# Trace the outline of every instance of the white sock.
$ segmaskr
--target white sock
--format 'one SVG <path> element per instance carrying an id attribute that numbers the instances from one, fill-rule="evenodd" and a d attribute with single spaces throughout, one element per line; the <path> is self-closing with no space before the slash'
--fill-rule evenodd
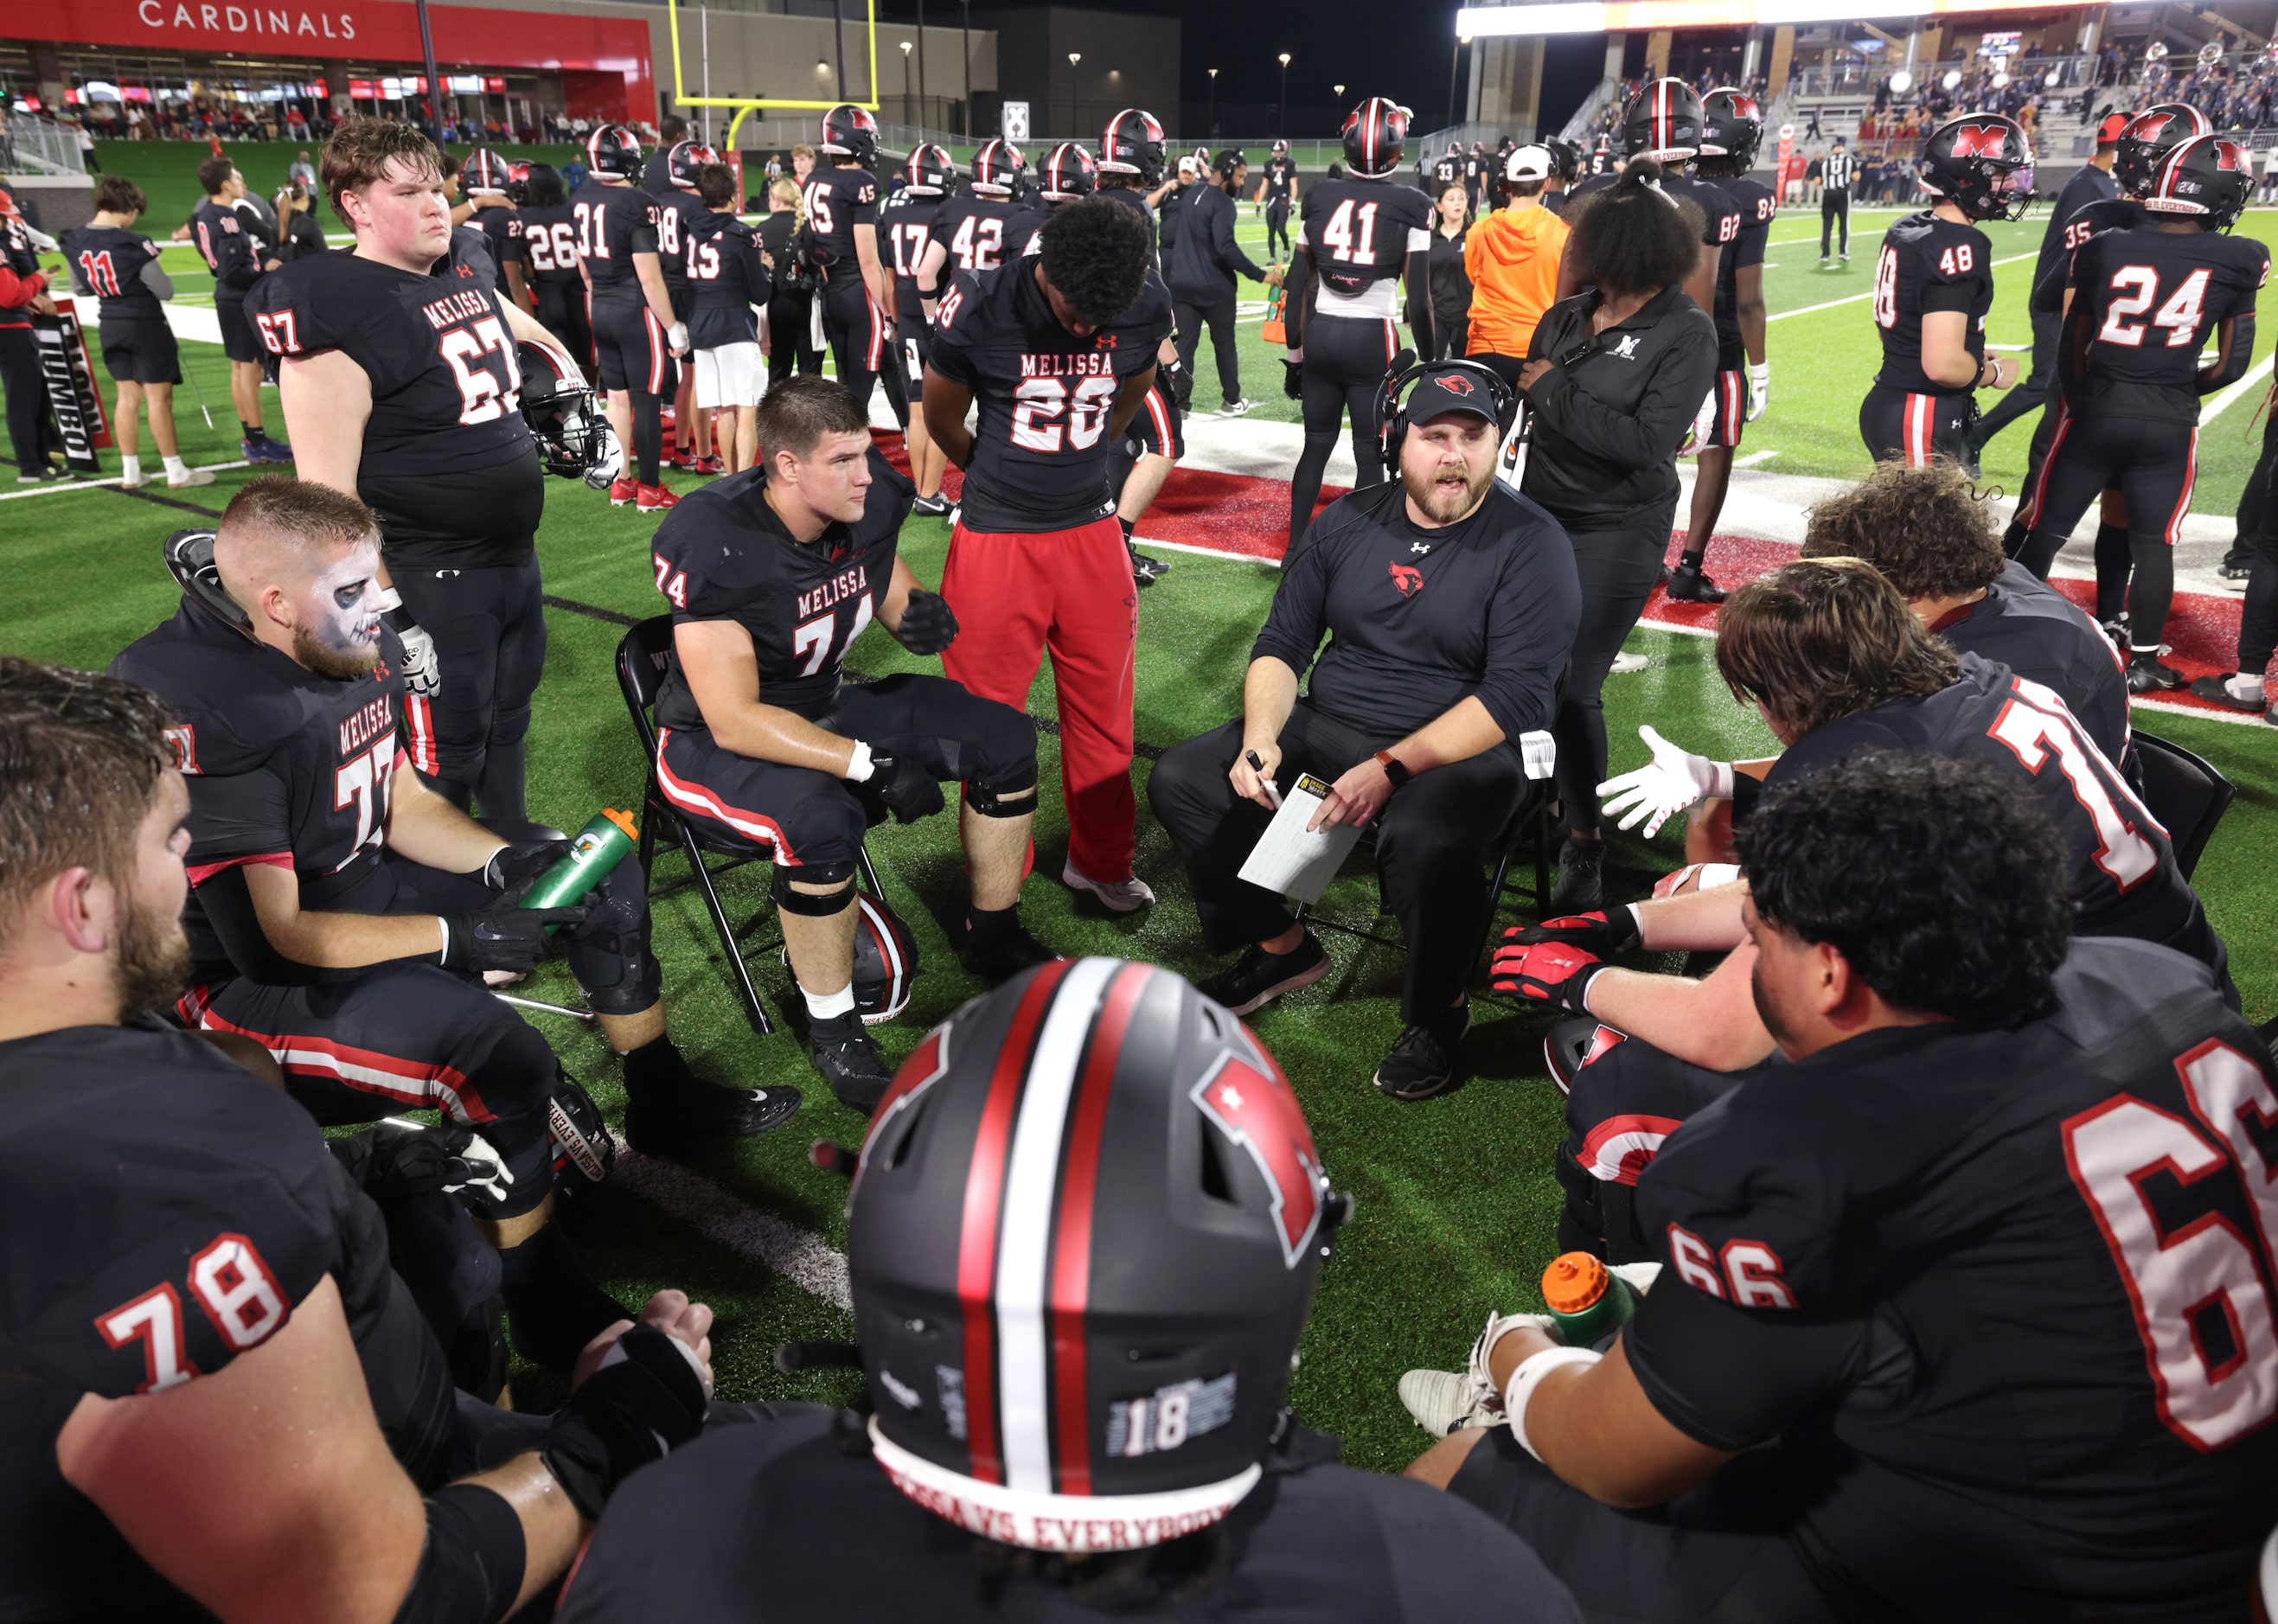
<path id="1" fill-rule="evenodd" d="M 164 469 L 169 477 L 179 477 L 188 470 L 182 458 L 178 455 L 163 457 Z"/>
<path id="2" fill-rule="evenodd" d="M 139 455 L 122 455 L 122 474 L 125 480 L 130 482 L 137 480 L 141 477 L 141 464 Z"/>
<path id="3" fill-rule="evenodd" d="M 855 1007 L 855 996 L 851 981 L 836 994 L 819 995 L 801 990 L 811 1020 L 833 1019 L 852 1011 Z"/>
<path id="4" fill-rule="evenodd" d="M 2240 671 L 2226 680 L 2226 689 L 2232 698 L 2243 701 L 2251 700 L 2259 703 L 2265 697 L 2265 681 L 2262 676 Z"/>

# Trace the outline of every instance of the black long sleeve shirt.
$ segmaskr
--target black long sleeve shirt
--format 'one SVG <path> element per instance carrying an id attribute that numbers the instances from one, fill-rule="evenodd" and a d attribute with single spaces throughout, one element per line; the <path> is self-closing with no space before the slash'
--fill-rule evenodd
<path id="1" fill-rule="evenodd" d="M 1173 237 L 1166 223 L 1164 250 L 1166 281 L 1174 294 L 1212 301 L 1234 293 L 1235 272 L 1262 282 L 1265 272 L 1239 248 L 1235 239 L 1235 208 L 1231 197 L 1218 184 L 1201 181 L 1175 196 L 1169 205 L 1183 215 Z"/>
<path id="2" fill-rule="evenodd" d="M 1311 667 L 1310 701 L 1323 712 L 1357 728 L 1405 736 L 1475 694 L 1509 739 L 1551 725 L 1556 686 L 1579 621 L 1580 593 L 1571 542 L 1557 522 L 1538 505 L 1497 483 L 1471 517 L 1453 526 L 1431 530 L 1407 516 L 1403 487 L 1396 479 L 1344 496 L 1315 520 L 1288 560 L 1282 581 L 1251 658 L 1278 658 L 1303 678 Z"/>

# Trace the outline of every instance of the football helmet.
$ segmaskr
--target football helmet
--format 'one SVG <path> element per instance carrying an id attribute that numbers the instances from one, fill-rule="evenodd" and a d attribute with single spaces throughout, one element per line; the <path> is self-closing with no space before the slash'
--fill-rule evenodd
<path id="1" fill-rule="evenodd" d="M 1098 168 L 1105 173 L 1135 173 L 1148 188 L 1161 183 L 1166 160 L 1166 135 L 1161 123 L 1150 113 L 1140 109 L 1126 109 L 1113 117 L 1105 128 L 1098 155 Z"/>
<path id="2" fill-rule="evenodd" d="M 181 587 L 229 624 L 249 629 L 248 613 L 228 596 L 221 583 L 213 556 L 217 532 L 212 527 L 179 530 L 169 536 L 164 545 L 164 556 L 169 570 Z"/>
<path id="3" fill-rule="evenodd" d="M 1972 114 L 1958 118 L 1939 127 L 1926 141 L 1919 167 L 1919 180 L 1925 191 L 1954 202 L 1972 220 L 2013 220 L 2020 218 L 2033 197 L 2034 163 L 2030 141 L 2019 122 L 2002 114 Z"/>
<path id="4" fill-rule="evenodd" d="M 1170 970 L 1106 958 L 1044 964 L 960 1008 L 913 1053 L 875 1111 L 849 1196 L 848 1263 L 860 1347 L 875 1410 L 868 1427 L 875 1459 L 898 1489 L 936 1513 L 1007 1544 L 1066 1553 L 1150 1548 L 1215 1524 L 1253 1489 L 1282 1419 L 1290 1372 L 1321 1267 L 1350 1203 L 1331 1189 L 1294 1090 L 1247 1027 Z"/>
<path id="5" fill-rule="evenodd" d="M 1582 165 L 1582 151 L 1578 144 L 1553 135 L 1543 141 L 1551 156 L 1553 176 L 1570 185 L 1579 177 Z"/>
<path id="6" fill-rule="evenodd" d="M 1289 149 L 1289 144 L 1286 139 L 1277 139 L 1272 143 L 1271 149 L 1272 154 L 1275 158 L 1286 156 Z"/>
<path id="7" fill-rule="evenodd" d="M 528 161 L 517 161 L 509 164 L 507 188 L 507 194 L 510 202 L 519 207 L 526 207 L 529 203 L 529 183 L 531 166 Z"/>
<path id="8" fill-rule="evenodd" d="M 615 1165 L 616 1141 L 587 1091 L 557 1064 L 557 1079 L 547 1109 L 555 1186 L 563 1195 L 573 1196 L 583 1190 L 606 1182 Z"/>
<path id="9" fill-rule="evenodd" d="M 852 982 L 857 1008 L 865 1024 L 880 1024 L 900 1017 L 908 1003 L 912 981 L 919 968 L 918 945 L 907 925 L 885 902 L 857 890 L 858 912 Z"/>
<path id="10" fill-rule="evenodd" d="M 909 152 L 906 165 L 906 192 L 921 196 L 946 196 L 955 189 L 956 172 L 952 159 L 944 149 L 936 145 L 921 144 Z"/>
<path id="11" fill-rule="evenodd" d="M 2169 215 L 2200 217 L 2204 229 L 2224 232 L 2236 223 L 2246 204 L 2252 185 L 2251 159 L 2236 141 L 2205 134 L 2175 145 L 2159 165 L 2152 185 L 2142 201 L 2146 211 Z"/>
<path id="12" fill-rule="evenodd" d="M 992 138 L 976 149 L 972 168 L 972 190 L 978 194 L 1000 197 L 1010 196 L 1015 190 L 1025 170 L 1025 158 L 1018 148 L 999 138 Z"/>
<path id="13" fill-rule="evenodd" d="M 593 130 L 585 141 L 587 169 L 592 175 L 638 182 L 643 155 L 638 141 L 629 129 L 619 124 L 605 124 Z"/>
<path id="14" fill-rule="evenodd" d="M 510 169 L 506 162 L 487 149 L 478 149 L 462 163 L 461 176 L 463 190 L 470 195 L 485 193 L 510 196 Z"/>
<path id="15" fill-rule="evenodd" d="M 818 150 L 824 155 L 853 158 L 861 168 L 871 168 L 875 164 L 879 131 L 877 120 L 867 109 L 854 104 L 839 104 L 824 114 Z"/>
<path id="16" fill-rule="evenodd" d="M 1347 116 L 1342 129 L 1342 147 L 1349 172 L 1357 178 L 1383 179 L 1394 173 L 1401 164 L 1410 118 L 1408 111 L 1385 97 L 1370 97 Z"/>
<path id="17" fill-rule="evenodd" d="M 1059 202 L 1090 195 L 1096 189 L 1097 166 L 1089 152 L 1078 142 L 1066 141 L 1055 145 L 1036 172 L 1040 194 L 1047 202 Z"/>
<path id="18" fill-rule="evenodd" d="M 1703 100 L 1698 156 L 1730 156 L 1738 171 L 1744 172 L 1753 165 L 1763 136 L 1763 115 L 1761 104 L 1747 92 L 1730 86 L 1712 89 Z"/>
<path id="19" fill-rule="evenodd" d="M 2151 191 L 2161 162 L 2176 144 L 2213 133 L 2213 125 L 2203 111 L 2184 103 L 2161 103 L 2135 116 L 2122 131 L 2115 148 L 2114 174 L 2124 194 L 2141 200 Z"/>
<path id="20" fill-rule="evenodd" d="M 684 140 L 676 143 L 669 151 L 667 162 L 670 181 L 675 187 L 692 190 L 697 187 L 699 172 L 705 165 L 720 161 L 718 154 L 710 147 L 692 140 Z"/>
<path id="21" fill-rule="evenodd" d="M 1702 105 L 1699 95 L 1680 79 L 1663 78 L 1646 85 L 1626 108 L 1620 131 L 1624 156 L 1632 160 L 1641 157 L 1665 163 L 1692 158 L 1698 149 L 1701 133 Z"/>
<path id="22" fill-rule="evenodd" d="M 550 346 L 524 341 L 519 344 L 517 359 L 522 371 L 521 408 L 547 472 L 562 477 L 579 477 L 594 489 L 606 489 L 623 469 L 623 455 L 603 411 L 568 357 Z"/>

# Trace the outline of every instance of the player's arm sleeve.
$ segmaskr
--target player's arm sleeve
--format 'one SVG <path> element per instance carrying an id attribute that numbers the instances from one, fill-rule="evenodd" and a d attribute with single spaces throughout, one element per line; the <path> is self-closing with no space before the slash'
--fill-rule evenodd
<path id="1" fill-rule="evenodd" d="M 1770 218 L 1768 213 L 1758 222 L 1751 223 L 1747 220 L 1747 210 L 1742 211 L 1743 223 L 1731 248 L 1735 270 L 1760 266 L 1764 263 L 1770 228 Z"/>
<path id="2" fill-rule="evenodd" d="M 1316 520 L 1289 554 L 1266 621 L 1253 645 L 1251 659 L 1276 658 L 1302 677 L 1312 663 L 1325 629 L 1328 582 L 1326 557 L 1334 549 L 1315 535 Z"/>
<path id="3" fill-rule="evenodd" d="M 857 225 L 867 224 L 875 225 L 878 217 L 878 189 L 875 181 L 865 181 L 858 184 L 847 206 L 847 217 L 850 224 Z"/>
<path id="4" fill-rule="evenodd" d="M 1474 693 L 1510 741 L 1528 731 L 1547 730 L 1552 725 L 1557 681 L 1566 663 L 1579 622 L 1581 597 L 1571 540 L 1556 521 L 1538 508 L 1527 514 L 1525 545 L 1511 547 L 1496 588 L 1487 606 L 1484 671 Z"/>
<path id="5" fill-rule="evenodd" d="M 264 343 L 283 357 L 310 356 L 341 347 L 345 332 L 333 318 L 343 314 L 338 301 L 312 297 L 298 278 L 283 274 L 265 278 L 248 298 L 248 309 L 267 318 L 256 323 Z"/>
<path id="6" fill-rule="evenodd" d="M 628 229 L 628 247 L 631 253 L 660 253 L 660 241 L 657 225 L 658 206 L 651 201 L 638 210 Z"/>
<path id="7" fill-rule="evenodd" d="M 153 295 L 163 301 L 173 300 L 176 291 L 174 285 L 156 255 L 144 262 L 139 274 L 140 280 Z"/>
<path id="8" fill-rule="evenodd" d="M 1417 355 L 1428 358 L 1435 353 L 1435 314 L 1429 278 L 1429 233 L 1411 231 L 1405 264 L 1405 286 L 1408 295 L 1407 318 Z M 1416 239 L 1423 238 L 1420 247 Z"/>

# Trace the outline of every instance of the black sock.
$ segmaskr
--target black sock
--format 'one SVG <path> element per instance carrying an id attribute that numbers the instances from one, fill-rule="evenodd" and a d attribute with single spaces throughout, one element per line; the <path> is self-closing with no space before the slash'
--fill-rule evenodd
<path id="1" fill-rule="evenodd" d="M 1683 568 L 1698 571 L 1703 567 L 1705 557 L 1705 546 L 1700 549 L 1686 548 L 1681 552 L 1679 564 Z"/>
<path id="2" fill-rule="evenodd" d="M 638 1091 L 659 1085 L 668 1086 L 693 1079 L 689 1066 L 669 1034 L 659 1037 L 621 1056 L 627 1091 Z"/>
<path id="3" fill-rule="evenodd" d="M 982 910 L 975 906 L 969 908 L 968 918 L 970 939 L 978 944 L 1001 940 L 1019 928 L 1018 907 L 1016 903 L 1005 909 L 993 911 Z"/>
<path id="4" fill-rule="evenodd" d="M 258 440 L 264 438 L 263 425 L 257 421 L 249 423 L 241 418 L 241 425 L 243 438 L 248 440 Z"/>
<path id="5" fill-rule="evenodd" d="M 637 478 L 640 484 L 654 486 L 659 483 L 659 465 L 661 454 L 661 399 L 656 395 L 637 392 L 631 396 Z"/>
<path id="6" fill-rule="evenodd" d="M 1118 521 L 1122 530 L 1128 546 L 1133 543 L 1135 530 L 1135 520 L 1119 515 Z"/>
<path id="7" fill-rule="evenodd" d="M 2158 657 L 2174 592 L 2172 549 L 2157 534 L 2138 538 L 2134 546 L 2134 574 L 2129 599 L 2130 641 L 2137 654 Z"/>
<path id="8" fill-rule="evenodd" d="M 2128 532 L 2123 527 L 2099 522 L 2093 550 L 2097 581 L 2097 620 L 2101 623 L 2114 620 L 2126 606 L 2133 557 Z"/>
<path id="9" fill-rule="evenodd" d="M 591 1338 L 616 1320 L 633 1316 L 590 1277 L 564 1234 L 551 1222 L 520 1244 L 500 1251 L 501 1288 L 516 1347 L 534 1362 L 565 1369 Z"/>

